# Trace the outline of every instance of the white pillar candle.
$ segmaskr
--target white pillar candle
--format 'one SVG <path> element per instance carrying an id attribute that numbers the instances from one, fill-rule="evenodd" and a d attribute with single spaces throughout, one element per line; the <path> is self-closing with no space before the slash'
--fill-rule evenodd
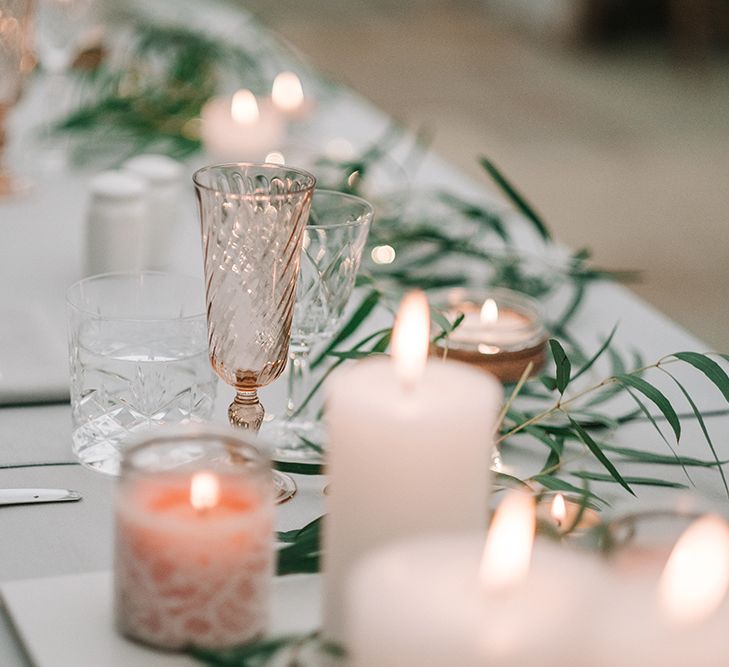
<path id="1" fill-rule="evenodd" d="M 594 650 L 588 667 L 609 667 L 635 665 L 648 667 L 725 667 L 729 653 L 729 602 L 726 595 L 729 582 L 729 526 L 724 518 L 710 515 L 698 520 L 689 527 L 676 544 L 660 577 L 657 567 L 654 572 L 616 573 L 615 580 L 600 605 L 595 620 L 591 640 Z"/>
<path id="2" fill-rule="evenodd" d="M 486 526 L 491 453 L 496 416 L 502 399 L 502 388 L 494 378 L 462 364 L 431 359 L 426 364 L 429 339 L 429 314 L 427 301 L 421 292 L 407 295 L 397 316 L 392 344 L 393 358 L 368 359 L 334 373 L 326 386 L 329 469 L 331 483 L 324 534 L 325 606 L 325 634 L 334 641 L 342 641 L 344 623 L 343 588 L 354 561 L 367 551 L 393 539 L 430 532 L 477 530 Z"/>
<path id="3" fill-rule="evenodd" d="M 495 519 L 484 551 L 483 533 L 419 537 L 386 546 L 360 561 L 349 584 L 349 625 L 346 639 L 353 667 L 453 667 L 519 667 L 577 665 L 584 664 L 585 642 L 582 632 L 591 594 L 601 585 L 601 568 L 589 558 L 546 544 L 538 545 L 532 558 L 532 541 L 534 533 L 534 509 L 524 505 L 524 498 L 511 498 L 500 507 L 501 517 Z"/>
<path id="4" fill-rule="evenodd" d="M 201 135 L 205 151 L 216 159 L 234 161 L 262 161 L 269 152 L 279 148 L 284 135 L 284 122 L 282 116 L 275 112 L 270 103 L 257 100 L 250 90 L 239 90 L 232 97 L 217 97 L 208 101 L 202 109 L 201 118 Z"/>

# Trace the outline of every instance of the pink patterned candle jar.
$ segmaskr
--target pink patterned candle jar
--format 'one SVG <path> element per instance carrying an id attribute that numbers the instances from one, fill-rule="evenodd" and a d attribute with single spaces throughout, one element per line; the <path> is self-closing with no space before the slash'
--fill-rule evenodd
<path id="1" fill-rule="evenodd" d="M 116 500 L 115 601 L 116 626 L 123 635 L 156 647 L 173 650 L 192 646 L 204 648 L 223 648 L 242 644 L 263 635 L 267 627 L 273 571 L 273 492 L 269 462 L 252 444 L 252 435 L 206 427 L 193 430 L 167 430 L 132 446 L 125 452 Z"/>

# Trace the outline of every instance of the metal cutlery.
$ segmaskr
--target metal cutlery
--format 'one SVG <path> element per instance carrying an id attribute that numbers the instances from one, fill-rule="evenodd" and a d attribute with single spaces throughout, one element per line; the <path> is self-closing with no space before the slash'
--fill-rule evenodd
<path id="1" fill-rule="evenodd" d="M 64 502 L 74 502 L 82 499 L 81 494 L 76 491 L 65 489 L 33 488 L 13 488 L 11 489 L 0 489 L 0 506 L 7 505 Z"/>

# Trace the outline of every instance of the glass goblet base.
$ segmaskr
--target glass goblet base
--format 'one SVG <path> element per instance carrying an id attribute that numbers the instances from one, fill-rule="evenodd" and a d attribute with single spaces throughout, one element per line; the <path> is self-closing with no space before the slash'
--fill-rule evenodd
<path id="1" fill-rule="evenodd" d="M 281 504 L 291 499 L 296 494 L 297 488 L 295 483 L 289 475 L 273 470 L 274 500 L 276 504 Z"/>
<path id="2" fill-rule="evenodd" d="M 317 422 L 309 422 L 281 419 L 277 419 L 264 427 L 267 441 L 271 444 L 271 457 L 273 461 L 283 463 L 320 465 L 324 463 L 324 450 L 322 444 L 324 440 L 324 430 L 321 424 Z"/>

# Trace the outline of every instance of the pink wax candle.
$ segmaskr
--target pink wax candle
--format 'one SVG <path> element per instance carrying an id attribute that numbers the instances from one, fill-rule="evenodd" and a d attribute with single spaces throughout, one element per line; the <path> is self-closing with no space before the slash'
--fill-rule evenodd
<path id="1" fill-rule="evenodd" d="M 251 446 L 197 434 L 192 445 L 177 438 L 157 437 L 133 448 L 126 457 L 116 503 L 115 597 L 117 627 L 125 636 L 161 648 L 178 650 L 186 647 L 221 648 L 242 644 L 263 634 L 267 627 L 273 567 L 273 496 L 268 465 L 261 465 L 260 456 Z M 140 469 L 151 461 L 152 469 Z"/>

